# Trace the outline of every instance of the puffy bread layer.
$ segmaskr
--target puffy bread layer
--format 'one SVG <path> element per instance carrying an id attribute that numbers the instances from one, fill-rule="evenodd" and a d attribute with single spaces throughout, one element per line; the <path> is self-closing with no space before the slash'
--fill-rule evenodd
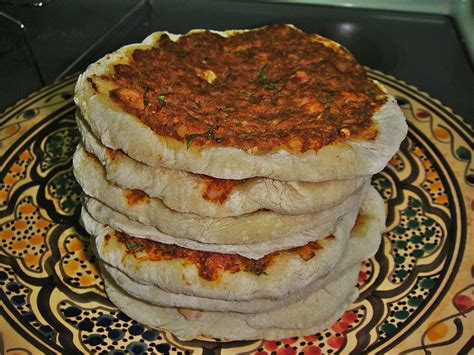
<path id="1" fill-rule="evenodd" d="M 315 292 L 308 297 L 297 302 L 267 313 L 249 314 L 218 312 L 201 312 L 191 311 L 169 307 L 160 307 L 130 296 L 117 286 L 111 278 L 105 272 L 104 277 L 106 291 L 111 301 L 120 309 L 134 319 L 144 324 L 165 330 L 170 331 L 182 340 L 188 340 L 201 336 L 232 340 L 259 339 L 273 339 L 299 335 L 308 335 L 329 327 L 336 319 L 340 317 L 349 304 L 357 298 L 358 290 L 354 286 L 357 280 L 358 269 L 354 268 L 324 288 Z"/>
<path id="2" fill-rule="evenodd" d="M 129 253 L 126 244 L 119 241 L 113 230 L 106 228 L 95 238 L 95 245 L 99 258 L 105 262 L 117 268 L 139 283 L 154 285 L 168 292 L 234 301 L 247 300 L 255 298 L 268 298 L 273 299 L 285 297 L 296 289 L 305 287 L 313 281 L 322 277 L 332 269 L 340 260 L 344 251 L 351 226 L 345 226 L 347 233 L 346 238 L 326 238 L 319 241 L 321 249 L 314 251 L 315 256 L 308 260 L 303 260 L 297 252 L 281 252 L 274 256 L 271 263 L 265 268 L 264 273 L 259 274 L 245 271 L 234 272 L 219 270 L 217 280 L 211 280 L 201 277 L 198 266 L 186 258 L 175 258 L 168 260 L 155 260 L 147 258 L 137 258 L 133 253 Z M 293 280 L 289 284 L 288 280 Z"/>
<path id="3" fill-rule="evenodd" d="M 181 307 L 191 309 L 209 311 L 222 311 L 244 313 L 259 313 L 274 310 L 295 302 L 324 287 L 330 282 L 351 268 L 358 268 L 361 261 L 374 255 L 380 244 L 383 219 L 374 215 L 375 221 L 365 222 L 365 226 L 358 226 L 352 231 L 345 251 L 339 263 L 327 274 L 323 278 L 316 280 L 305 288 L 299 289 L 283 299 L 253 299 L 246 301 L 228 301 L 167 292 L 155 286 L 137 283 L 121 271 L 107 264 L 102 263 L 101 267 L 105 268 L 109 275 L 121 288 L 134 297 L 138 298 L 159 306 L 168 307 Z M 369 224 L 379 225 L 378 230 L 375 226 L 369 229 Z"/>
<path id="4" fill-rule="evenodd" d="M 275 212 L 263 210 L 236 217 L 215 218 L 205 217 L 190 213 L 180 213 L 170 209 L 164 205 L 160 199 L 149 197 L 143 193 L 138 192 L 138 199 L 136 190 L 123 190 L 118 186 L 106 180 L 104 168 L 94 156 L 87 154 L 83 148 L 78 147 L 73 158 L 73 169 L 77 180 L 86 194 L 97 199 L 113 209 L 143 224 L 155 227 L 164 234 L 206 243 L 233 244 L 241 244 L 266 241 L 301 232 L 319 224 L 324 224 L 330 221 L 336 222 L 339 217 L 352 210 L 358 208 L 362 195 L 366 191 L 364 186 L 340 204 L 330 209 L 317 213 L 297 215 L 283 215 Z"/>
<path id="5" fill-rule="evenodd" d="M 320 240 L 329 235 L 337 234 L 336 227 L 340 222 L 344 225 L 354 223 L 358 208 L 347 213 L 336 220 L 320 225 L 318 225 L 304 231 L 282 237 L 255 243 L 235 244 L 206 243 L 183 238 L 174 237 L 163 233 L 155 227 L 151 226 L 145 225 L 122 214 L 108 207 L 99 201 L 93 198 L 85 196 L 83 200 L 83 208 L 81 215 L 83 222 L 90 234 L 97 235 L 101 229 L 105 225 L 109 226 L 113 229 L 133 236 L 169 244 L 174 244 L 190 249 L 213 252 L 237 254 L 252 259 L 259 259 L 272 252 L 300 246 L 312 241 Z"/>
<path id="6" fill-rule="evenodd" d="M 105 169 L 107 179 L 125 189 L 140 189 L 150 196 L 158 198 L 169 208 L 184 213 L 193 213 L 204 216 L 215 217 L 237 216 L 250 213 L 262 209 L 266 209 L 283 214 L 304 214 L 318 212 L 329 209 L 341 203 L 349 196 L 356 192 L 369 179 L 365 177 L 358 177 L 351 179 L 326 181 L 315 183 L 295 181 L 288 182 L 264 178 L 251 178 L 234 187 L 226 199 L 221 203 L 217 203 L 206 200 L 203 196 L 207 188 L 205 179 L 201 176 L 183 171 L 179 171 L 157 166 L 146 165 L 131 158 L 121 151 L 109 151 L 93 134 L 78 111 L 75 117 L 82 135 L 82 139 L 85 149 L 96 156 L 101 162 Z"/>
<path id="7" fill-rule="evenodd" d="M 104 145 L 112 149 L 120 149 L 134 159 L 152 166 L 161 166 L 177 170 L 182 170 L 224 179 L 243 179 L 260 176 L 285 181 L 324 181 L 345 179 L 372 175 L 382 170 L 396 151 L 406 135 L 407 127 L 404 116 L 395 99 L 391 97 L 380 83 L 375 83 L 386 93 L 387 101 L 372 117 L 378 131 L 375 140 L 351 139 L 343 143 L 326 146 L 315 152 L 293 153 L 283 150 L 262 154 L 252 154 L 244 150 L 232 147 L 211 146 L 204 149 L 187 149 L 186 145 L 173 139 L 158 135 L 136 117 L 123 111 L 108 95 L 108 89 L 105 84 L 95 90 L 87 79 L 93 76 L 100 76 L 109 74 L 115 64 L 124 64 L 129 63 L 131 55 L 135 49 L 146 49 L 156 45 L 161 33 L 150 35 L 143 43 L 125 46 L 90 65 L 77 81 L 75 92 L 75 101 L 92 130 Z M 316 36 L 323 44 L 332 47 L 341 47 L 332 41 Z M 226 36 L 240 31 L 226 31 L 219 34 Z M 180 35 L 173 35 L 172 40 L 178 39 Z"/>
<path id="8" fill-rule="evenodd" d="M 123 272 L 132 279 L 143 284 L 155 286 L 167 292 L 183 294 L 193 296 L 234 301 L 242 301 L 260 298 L 278 299 L 285 297 L 323 277 L 338 264 L 346 251 L 346 240 L 343 235 L 351 233 L 356 239 L 365 236 L 379 235 L 383 229 L 385 219 L 382 199 L 372 187 L 368 193 L 361 209 L 357 223 L 351 232 L 352 225 L 338 225 L 340 235 L 335 238 L 327 238 L 320 241 L 322 249 L 315 251 L 316 255 L 306 262 L 295 253 L 280 253 L 265 270 L 265 274 L 258 275 L 243 271 L 234 273 L 222 272 L 217 281 L 209 281 L 200 277 L 198 268 L 193 264 L 181 259 L 162 261 L 139 260 L 127 251 L 126 246 L 112 238 L 105 244 L 105 236 L 114 232 L 109 228 L 99 229 L 95 240 L 97 252 L 100 259 Z M 379 244 L 362 243 L 360 247 L 375 252 Z M 357 252 L 357 248 L 347 253 Z"/>

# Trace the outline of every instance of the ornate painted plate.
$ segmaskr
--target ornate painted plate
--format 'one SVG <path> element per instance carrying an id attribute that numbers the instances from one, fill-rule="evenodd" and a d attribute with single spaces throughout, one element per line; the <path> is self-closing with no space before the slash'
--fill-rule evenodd
<path id="1" fill-rule="evenodd" d="M 221 342 L 205 339 L 183 342 L 176 339 L 173 335 L 143 326 L 119 311 L 107 300 L 88 236 L 78 224 L 81 191 L 71 172 L 71 157 L 80 137 L 73 118 L 74 106 L 72 99 L 75 77 L 48 86 L 12 107 L 0 117 L 1 184 L 0 189 L 0 266 L 1 328 L 0 351 L 5 354 L 54 353 L 209 353 L 228 353 L 291 354 L 304 352 L 310 354 L 414 352 L 441 351 L 448 354 L 471 350 L 474 299 L 472 225 L 472 212 L 474 173 L 472 158 L 472 130 L 463 120 L 436 100 L 408 85 L 375 71 L 370 71 L 370 76 L 382 82 L 397 99 L 409 122 L 409 133 L 401 148 L 383 172 L 373 177 L 373 183 L 383 196 L 388 208 L 387 230 L 377 256 L 362 264 L 359 278 L 360 298 L 330 329 L 318 334 L 275 341 Z"/>

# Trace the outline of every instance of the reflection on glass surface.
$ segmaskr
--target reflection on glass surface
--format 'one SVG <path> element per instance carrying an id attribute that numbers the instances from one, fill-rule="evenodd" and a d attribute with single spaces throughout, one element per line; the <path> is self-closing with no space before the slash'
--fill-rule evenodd
<path id="1" fill-rule="evenodd" d="M 42 7 L 47 5 L 51 3 L 51 0 L 44 0 L 40 1 L 36 0 L 0 0 L 0 5 L 12 5 L 21 6 L 38 7 Z"/>
<path id="2" fill-rule="evenodd" d="M 345 22 L 347 23 L 342 23 L 338 24 L 337 29 L 340 33 L 340 34 L 344 36 L 348 36 L 350 35 L 357 30 L 357 25 L 353 23 Z"/>

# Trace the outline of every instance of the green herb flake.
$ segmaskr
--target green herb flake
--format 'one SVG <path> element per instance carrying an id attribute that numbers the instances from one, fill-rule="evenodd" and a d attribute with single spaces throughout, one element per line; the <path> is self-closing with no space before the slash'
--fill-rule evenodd
<path id="1" fill-rule="evenodd" d="M 195 139 L 201 136 L 201 134 L 192 134 L 188 136 L 187 135 L 186 142 L 186 149 L 188 150 L 189 148 L 192 144 Z"/>
<path id="2" fill-rule="evenodd" d="M 323 100 L 328 103 L 333 102 L 333 101 L 332 97 L 327 94 L 322 94 L 324 93 L 318 95 L 319 100 L 320 99 Z"/>
<path id="3" fill-rule="evenodd" d="M 265 275 L 269 275 L 265 272 L 265 266 L 259 263 L 258 261 L 254 260 L 251 264 L 249 268 L 249 271 L 259 276 L 263 274 Z"/>
<path id="4" fill-rule="evenodd" d="M 159 94 L 158 99 L 161 104 L 165 104 L 166 102 L 166 95 L 160 95 Z"/>
<path id="5" fill-rule="evenodd" d="M 267 89 L 274 90 L 276 89 L 276 84 L 272 82 L 265 85 L 265 86 Z"/>
<path id="6" fill-rule="evenodd" d="M 140 246 L 136 243 L 132 242 L 126 242 L 125 245 L 127 249 L 132 250 L 135 252 L 139 251 L 143 249 L 144 248 Z"/>
<path id="7" fill-rule="evenodd" d="M 147 94 L 150 90 L 150 87 L 146 86 L 143 87 L 144 92 L 143 99 L 143 103 L 144 107 L 147 107 L 149 104 L 149 102 L 147 98 Z"/>
<path id="8" fill-rule="evenodd" d="M 214 135 L 216 130 L 217 130 L 218 127 L 214 126 L 211 126 L 207 132 L 205 134 L 206 137 L 210 139 L 214 139 Z"/>
<path id="9" fill-rule="evenodd" d="M 263 68 L 259 71 L 258 75 L 257 82 L 261 84 L 263 84 L 265 83 L 267 79 L 267 75 L 265 69 Z"/>
<path id="10" fill-rule="evenodd" d="M 234 124 L 238 127 L 242 127 L 243 124 L 241 122 L 237 122 Z"/>
<path id="11" fill-rule="evenodd" d="M 256 136 L 260 134 L 256 131 L 251 131 L 247 133 L 251 134 L 249 135 Z"/>
<path id="12" fill-rule="evenodd" d="M 195 139 L 199 137 L 211 139 L 213 139 L 215 140 L 214 134 L 218 127 L 212 126 L 206 133 L 200 134 L 192 134 L 186 137 L 186 149 L 189 149 Z"/>
<path id="13" fill-rule="evenodd" d="M 220 137 L 216 138 L 215 137 L 215 141 L 218 143 L 222 143 L 224 140 L 224 138 Z"/>

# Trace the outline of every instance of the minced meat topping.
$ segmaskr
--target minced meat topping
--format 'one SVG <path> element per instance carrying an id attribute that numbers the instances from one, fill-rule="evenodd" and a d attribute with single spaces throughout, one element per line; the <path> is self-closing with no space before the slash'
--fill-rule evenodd
<path id="1" fill-rule="evenodd" d="M 283 25 L 273 25 L 264 28 L 225 37 L 208 31 L 198 32 L 183 36 L 174 43 L 166 34 L 160 37 L 156 46 L 145 49 L 134 49 L 128 64 L 116 64 L 109 75 L 101 78 L 112 82 L 114 87 L 109 93 L 111 99 L 120 105 L 123 110 L 137 117 L 159 135 L 181 141 L 186 149 L 197 149 L 204 146 L 227 146 L 239 148 L 256 154 L 283 148 L 293 152 L 316 151 L 324 146 L 342 142 L 350 138 L 374 139 L 378 132 L 371 117 L 386 101 L 386 94 L 368 78 L 365 69 L 345 50 L 336 46 L 326 46 L 320 37 Z M 88 78 L 94 86 L 94 78 Z"/>

